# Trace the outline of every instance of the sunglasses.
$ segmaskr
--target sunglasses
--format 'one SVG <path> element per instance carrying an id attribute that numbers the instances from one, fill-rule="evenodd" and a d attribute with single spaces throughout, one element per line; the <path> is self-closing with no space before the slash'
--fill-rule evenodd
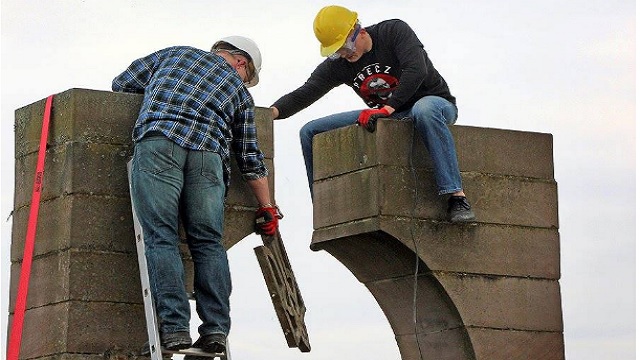
<path id="1" fill-rule="evenodd" d="M 356 22 L 356 25 L 353 31 L 353 35 L 345 40 L 345 44 L 334 53 L 328 56 L 330 59 L 335 60 L 343 56 L 349 56 L 355 52 L 356 48 L 356 40 L 361 28 L 360 24 Z"/>

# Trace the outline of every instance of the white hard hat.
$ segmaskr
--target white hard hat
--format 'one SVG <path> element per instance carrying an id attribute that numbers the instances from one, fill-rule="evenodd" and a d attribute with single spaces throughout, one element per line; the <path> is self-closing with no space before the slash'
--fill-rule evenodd
<path id="1" fill-rule="evenodd" d="M 262 60 L 260 51 L 256 43 L 252 40 L 246 37 L 240 36 L 230 36 L 219 39 L 213 46 L 214 50 L 221 42 L 227 43 L 245 52 L 250 56 L 252 61 L 255 68 L 255 74 L 246 87 L 251 87 L 256 85 L 259 81 L 259 73 L 261 69 L 261 64 Z"/>

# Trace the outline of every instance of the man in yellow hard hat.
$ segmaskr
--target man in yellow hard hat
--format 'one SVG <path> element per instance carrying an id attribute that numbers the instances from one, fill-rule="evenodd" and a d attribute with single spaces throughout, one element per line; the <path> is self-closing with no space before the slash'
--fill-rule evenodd
<path id="1" fill-rule="evenodd" d="M 274 119 L 284 119 L 309 106 L 332 89 L 343 84 L 350 86 L 369 108 L 335 114 L 310 121 L 299 130 L 309 184 L 312 192 L 313 173 L 312 140 L 316 134 L 357 123 L 372 132 L 375 127 L 375 119 L 383 117 L 412 119 L 416 130 L 430 153 L 439 195 L 448 195 L 448 219 L 453 222 L 475 221 L 475 216 L 463 191 L 462 184 L 453 137 L 448 127 L 457 120 L 456 100 L 444 79 L 435 68 L 414 31 L 402 20 L 388 20 L 366 27 L 361 26 L 357 13 L 341 6 L 325 6 L 318 12 L 313 25 L 315 35 L 320 43 L 320 54 L 329 58 L 319 64 L 305 83 L 297 89 L 277 100 L 271 107 Z"/>

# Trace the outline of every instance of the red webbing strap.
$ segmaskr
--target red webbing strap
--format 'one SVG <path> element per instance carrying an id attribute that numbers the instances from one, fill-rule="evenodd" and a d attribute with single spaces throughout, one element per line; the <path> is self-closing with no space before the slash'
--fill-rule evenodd
<path id="1" fill-rule="evenodd" d="M 10 337 L 7 352 L 7 360 L 18 360 L 21 345 L 22 333 L 28 288 L 31 270 L 36 231 L 44 169 L 46 149 L 53 97 L 51 94 L 46 100 L 42 127 L 32 194 L 24 251 L 18 288 Z"/>

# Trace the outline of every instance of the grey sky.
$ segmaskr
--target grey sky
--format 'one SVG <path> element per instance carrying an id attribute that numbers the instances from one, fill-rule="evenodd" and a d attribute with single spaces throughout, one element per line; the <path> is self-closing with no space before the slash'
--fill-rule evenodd
<path id="1" fill-rule="evenodd" d="M 636 95 L 635 2 L 630 0 L 506 1 L 362 1 L 349 0 L 338 3 L 357 11 L 364 26 L 389 18 L 402 18 L 415 29 L 439 72 L 446 78 L 460 106 L 459 125 L 551 133 L 554 137 L 555 172 L 559 191 L 562 270 L 561 286 L 567 359 L 632 359 L 635 355 L 635 200 L 636 194 L 635 107 Z M 216 39 L 231 34 L 248 35 L 260 45 L 264 59 L 260 85 L 251 89 L 257 105 L 267 107 L 281 95 L 298 87 L 322 59 L 311 26 L 315 13 L 329 1 L 248 1 L 226 2 L 197 0 L 25 1 L 2 1 L 2 91 L 0 159 L 3 170 L 1 178 L 0 212 L 6 220 L 13 207 L 13 110 L 73 87 L 109 90 L 112 78 L 136 58 L 166 46 L 187 44 L 207 50 Z M 292 118 L 275 123 L 276 199 L 287 216 L 280 226 L 305 301 L 312 352 L 301 356 L 297 350 L 287 348 L 252 249 L 261 243 L 257 236 L 250 236 L 229 252 L 234 283 L 231 344 L 234 357 L 251 360 L 267 356 L 279 359 L 391 359 L 400 357 L 390 328 L 372 296 L 339 262 L 326 253 L 309 251 L 312 214 L 297 133 L 304 122 L 334 112 L 361 108 L 365 105 L 347 88 L 343 86 Z M 1 287 L 8 290 L 11 220 L 0 223 L 0 249 Z M 5 314 L 0 327 L 0 339 L 6 338 L 7 295 L 0 297 L 0 309 Z"/>

